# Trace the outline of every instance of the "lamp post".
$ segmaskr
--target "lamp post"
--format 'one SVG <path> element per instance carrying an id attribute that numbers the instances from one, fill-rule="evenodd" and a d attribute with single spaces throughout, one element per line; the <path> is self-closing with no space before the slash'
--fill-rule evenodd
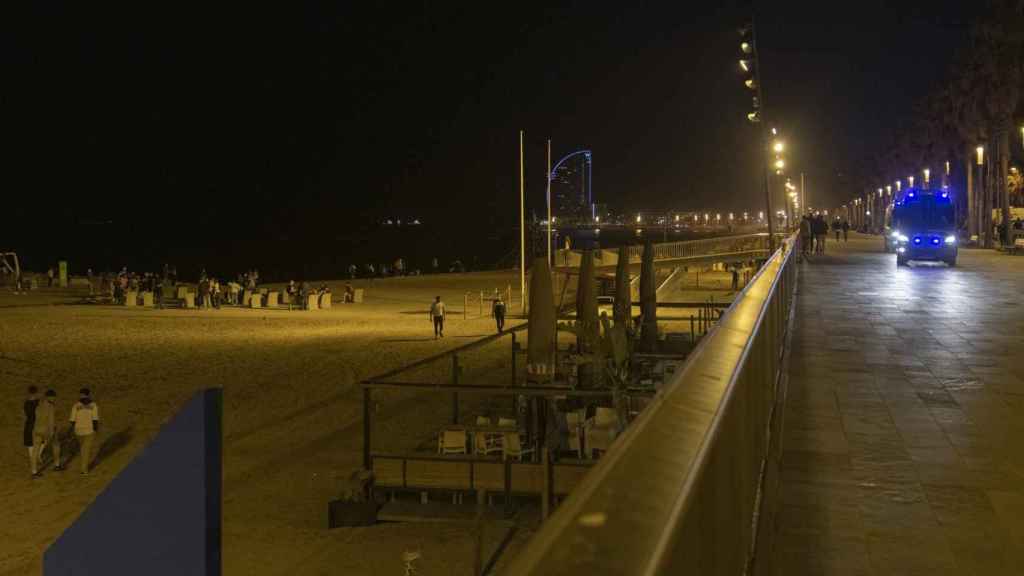
<path id="1" fill-rule="evenodd" d="M 746 115 L 750 122 L 760 124 L 761 151 L 764 175 L 763 182 L 768 231 L 768 245 L 769 253 L 774 252 L 774 234 L 772 201 L 770 175 L 766 155 L 768 151 L 768 137 L 762 117 L 761 111 L 765 105 L 765 100 L 761 82 L 757 76 L 760 72 L 756 38 L 756 30 L 753 16 L 750 22 L 740 29 L 741 43 L 740 42 L 741 57 L 739 64 L 742 71 L 748 76 L 744 81 L 744 85 L 756 94 L 752 99 L 753 110 Z"/>
<path id="2" fill-rule="evenodd" d="M 986 248 L 991 247 L 990 240 L 990 231 L 989 220 L 991 217 L 991 211 L 987 208 L 990 203 L 990 199 L 985 188 L 983 178 L 984 155 L 985 150 L 984 146 L 980 145 L 975 148 L 976 156 L 976 167 L 977 173 L 976 184 L 977 192 L 975 196 L 976 211 L 978 223 L 978 241 L 980 245 Z"/>

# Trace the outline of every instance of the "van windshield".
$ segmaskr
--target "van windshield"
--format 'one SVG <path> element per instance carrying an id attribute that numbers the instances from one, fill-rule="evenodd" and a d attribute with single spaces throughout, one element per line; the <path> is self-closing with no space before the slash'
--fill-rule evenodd
<path id="1" fill-rule="evenodd" d="M 953 205 L 948 202 L 939 203 L 929 199 L 923 199 L 918 201 L 907 203 L 901 206 L 894 218 L 897 222 L 897 227 L 909 230 L 925 230 L 929 229 L 950 230 L 955 228 L 955 219 Z"/>

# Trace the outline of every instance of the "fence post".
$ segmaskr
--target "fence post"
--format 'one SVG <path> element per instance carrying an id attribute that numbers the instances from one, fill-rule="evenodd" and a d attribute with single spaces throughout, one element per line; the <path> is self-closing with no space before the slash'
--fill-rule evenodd
<path id="1" fill-rule="evenodd" d="M 542 501 L 542 519 L 546 520 L 550 514 L 551 492 L 551 464 L 550 453 L 546 446 L 542 448 L 543 476 Z"/>
<path id="2" fill-rule="evenodd" d="M 453 385 L 459 385 L 459 376 L 460 368 L 457 354 L 452 354 L 452 369 L 451 380 Z M 452 393 L 452 424 L 458 424 L 459 408 L 459 395 L 457 391 Z"/>

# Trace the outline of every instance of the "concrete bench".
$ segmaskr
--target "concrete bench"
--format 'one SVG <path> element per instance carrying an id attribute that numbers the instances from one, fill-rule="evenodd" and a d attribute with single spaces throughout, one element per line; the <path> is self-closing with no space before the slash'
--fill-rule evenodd
<path id="1" fill-rule="evenodd" d="M 133 307 L 137 306 L 138 292 L 134 291 L 125 291 L 124 305 L 127 307 Z"/>
<path id="2" fill-rule="evenodd" d="M 254 309 L 258 309 L 263 307 L 262 296 L 258 293 L 249 294 L 248 301 L 249 307 Z"/>
<path id="3" fill-rule="evenodd" d="M 319 307 L 322 309 L 328 309 L 332 307 L 332 293 L 325 293 L 320 295 L 319 300 Z"/>
<path id="4" fill-rule="evenodd" d="M 176 298 L 180 300 L 185 299 L 189 291 L 187 286 L 179 285 L 177 287 Z"/>
<path id="5" fill-rule="evenodd" d="M 186 292 L 183 298 L 180 299 L 183 301 L 183 307 L 189 309 L 195 308 L 195 294 L 190 292 Z"/>
<path id="6" fill-rule="evenodd" d="M 318 295 L 314 293 L 315 294 L 308 294 L 306 297 L 306 310 L 314 310 L 318 309 Z"/>
<path id="7" fill-rule="evenodd" d="M 279 303 L 279 292 L 275 291 L 269 291 L 266 295 L 266 308 L 274 308 L 278 307 Z"/>
<path id="8" fill-rule="evenodd" d="M 153 292 L 145 291 L 141 293 L 141 303 L 142 307 L 151 308 L 154 306 L 154 296 Z"/>

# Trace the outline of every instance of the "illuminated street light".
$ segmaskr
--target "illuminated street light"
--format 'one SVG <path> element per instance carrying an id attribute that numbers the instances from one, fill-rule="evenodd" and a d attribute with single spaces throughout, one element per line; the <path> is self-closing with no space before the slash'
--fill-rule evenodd
<path id="1" fill-rule="evenodd" d="M 776 160 L 774 165 L 777 170 L 781 170 L 785 168 L 785 163 L 783 159 L 780 158 Z"/>
<path id="2" fill-rule="evenodd" d="M 913 188 L 914 184 L 914 176 L 910 175 L 912 176 L 908 176 L 908 182 L 909 182 L 908 186 L 911 188 Z"/>
<path id="3" fill-rule="evenodd" d="M 753 49 L 752 45 L 748 42 L 742 42 L 740 46 L 741 47 L 741 51 L 746 54 L 750 54 L 751 53 Z"/>
<path id="4" fill-rule="evenodd" d="M 887 185 L 886 188 L 886 192 L 887 196 L 891 196 L 892 194 L 892 189 L 891 185 Z"/>
<path id="5" fill-rule="evenodd" d="M 924 168 L 923 170 L 924 182 L 924 186 L 926 189 L 929 185 L 930 181 L 930 169 L 928 168 Z"/>
<path id="6" fill-rule="evenodd" d="M 878 196 L 881 197 L 883 196 L 883 190 L 880 186 L 877 191 L 878 192 Z"/>
<path id="7" fill-rule="evenodd" d="M 747 119 L 752 123 L 760 123 L 760 116 L 759 111 L 756 110 L 747 114 Z"/>
<path id="8" fill-rule="evenodd" d="M 977 146 L 976 151 L 976 163 L 980 166 L 984 164 L 984 146 Z"/>
<path id="9" fill-rule="evenodd" d="M 895 180 L 896 188 L 897 192 L 901 191 L 902 180 L 898 180 L 896 182 Z"/>
<path id="10" fill-rule="evenodd" d="M 784 151 L 784 143 L 781 141 L 776 141 L 773 145 L 773 149 L 775 153 L 780 153 Z"/>
<path id="11" fill-rule="evenodd" d="M 951 171 L 950 163 L 951 162 L 947 161 L 945 163 L 945 175 L 948 176 L 950 175 L 950 169 Z"/>
<path id="12" fill-rule="evenodd" d="M 636 217 L 636 221 L 637 223 L 641 223 L 642 220 L 641 215 L 637 215 Z"/>
<path id="13" fill-rule="evenodd" d="M 755 90 L 757 89 L 757 86 L 756 79 L 752 78 L 748 78 L 750 79 L 745 80 L 744 84 L 748 89 Z"/>
<path id="14" fill-rule="evenodd" d="M 744 72 L 749 72 L 752 67 L 752 61 L 745 59 L 740 59 L 739 64 L 741 68 Z"/>

